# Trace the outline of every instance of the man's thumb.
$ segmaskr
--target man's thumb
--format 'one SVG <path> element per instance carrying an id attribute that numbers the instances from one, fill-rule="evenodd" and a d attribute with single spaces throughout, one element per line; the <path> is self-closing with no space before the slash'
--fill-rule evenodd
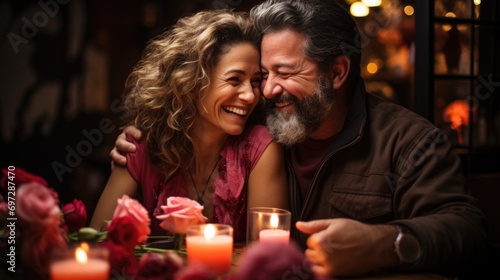
<path id="1" fill-rule="evenodd" d="M 328 220 L 324 219 L 326 220 L 315 220 L 306 222 L 302 221 L 298 221 L 296 224 L 296 228 L 300 231 L 306 234 L 312 234 L 321 231 L 325 229 L 330 225 L 331 221 L 332 220 Z"/>

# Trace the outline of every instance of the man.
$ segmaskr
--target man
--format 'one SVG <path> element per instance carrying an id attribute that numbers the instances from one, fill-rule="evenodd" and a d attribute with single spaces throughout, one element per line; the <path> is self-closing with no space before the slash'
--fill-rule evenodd
<path id="1" fill-rule="evenodd" d="M 381 101 L 365 92 L 359 66 L 361 54 L 358 30 L 351 16 L 334 1 L 315 0 L 295 1 L 276 1 L 270 0 L 253 8 L 250 13 L 258 29 L 263 32 L 261 47 L 261 62 L 264 75 L 262 89 L 267 102 L 267 125 L 274 138 L 286 147 L 291 208 L 298 231 L 296 240 L 304 247 L 316 273 L 326 275 L 349 275 L 362 274 L 381 269 L 393 269 L 414 271 L 433 270 L 456 273 L 462 265 L 470 263 L 486 251 L 486 221 L 472 197 L 466 194 L 462 178 L 460 162 L 442 133 L 425 119 L 397 105 Z M 122 135 L 116 142 L 122 151 L 130 150 Z M 124 161 L 115 149 L 111 154 L 115 161 Z"/>

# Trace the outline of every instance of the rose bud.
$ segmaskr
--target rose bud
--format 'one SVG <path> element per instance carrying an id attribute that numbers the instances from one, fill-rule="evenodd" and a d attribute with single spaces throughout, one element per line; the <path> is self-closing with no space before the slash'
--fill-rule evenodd
<path id="1" fill-rule="evenodd" d="M 65 204 L 62 209 L 65 223 L 70 231 L 73 232 L 85 226 L 87 221 L 87 214 L 85 204 L 80 200 L 74 199 L 72 203 Z"/>
<path id="2" fill-rule="evenodd" d="M 99 232 L 95 229 L 90 227 L 82 227 L 84 228 L 80 228 L 77 233 L 78 239 L 80 241 L 92 241 L 96 240 L 99 236 Z"/>

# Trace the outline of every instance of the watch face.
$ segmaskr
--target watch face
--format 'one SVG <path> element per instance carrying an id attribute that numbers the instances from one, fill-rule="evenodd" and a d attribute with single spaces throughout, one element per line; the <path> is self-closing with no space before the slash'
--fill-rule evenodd
<path id="1" fill-rule="evenodd" d="M 414 262 L 418 257 L 420 253 L 420 246 L 417 239 L 413 236 L 409 234 L 406 233 L 402 233 L 402 236 L 399 243 L 399 255 L 401 259 L 401 261 L 408 263 Z"/>
<path id="2" fill-rule="evenodd" d="M 395 250 L 398 256 L 401 263 L 411 263 L 415 262 L 418 258 L 420 254 L 420 246 L 418 240 L 405 228 L 400 226 L 396 226 L 399 232 L 398 236 L 395 243 Z"/>

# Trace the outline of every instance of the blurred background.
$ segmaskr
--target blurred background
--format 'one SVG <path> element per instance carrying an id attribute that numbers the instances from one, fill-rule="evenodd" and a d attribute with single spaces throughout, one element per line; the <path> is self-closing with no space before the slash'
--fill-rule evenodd
<path id="1" fill-rule="evenodd" d="M 121 98 L 126 77 L 139 59 L 146 42 L 166 29 L 179 18 L 201 10 L 226 8 L 244 11 L 263 1 L 253 0 L 191 0 L 187 1 L 133 0 L 129 1 L 65 0 L 1 0 L 0 5 L 0 91 L 0 167 L 14 166 L 44 177 L 58 192 L 63 203 L 78 197 L 86 203 L 90 216 L 110 173 L 109 153 L 120 130 Z M 406 107 L 424 116 L 444 131 L 462 159 L 468 185 L 487 213 L 498 213 L 500 166 L 500 100 L 499 15 L 500 5 L 496 0 L 329 0 L 339 2 L 354 16 L 359 26 L 362 43 L 362 73 L 369 91 L 383 98 Z M 493 224 L 500 225 L 499 215 L 488 214 Z M 493 233 L 500 233 L 497 225 Z"/>

